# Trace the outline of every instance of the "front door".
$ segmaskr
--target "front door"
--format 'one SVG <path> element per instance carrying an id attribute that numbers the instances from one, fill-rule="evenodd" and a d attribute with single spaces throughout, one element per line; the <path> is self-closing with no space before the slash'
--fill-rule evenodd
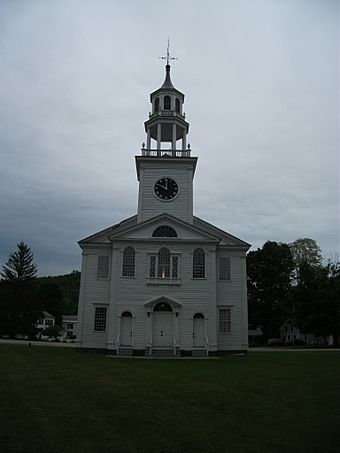
<path id="1" fill-rule="evenodd" d="M 193 324 L 193 346 L 196 347 L 205 347 L 205 321 L 203 315 L 199 314 L 194 315 Z"/>
<path id="2" fill-rule="evenodd" d="M 163 303 L 157 305 L 154 310 L 153 315 L 153 347 L 173 347 L 173 315 L 171 307 L 167 304 Z"/>
<path id="3" fill-rule="evenodd" d="M 121 321 L 120 340 L 120 345 L 125 346 L 131 346 L 132 344 L 132 335 L 133 337 L 132 328 L 132 316 L 130 312 L 124 312 L 121 317 Z"/>

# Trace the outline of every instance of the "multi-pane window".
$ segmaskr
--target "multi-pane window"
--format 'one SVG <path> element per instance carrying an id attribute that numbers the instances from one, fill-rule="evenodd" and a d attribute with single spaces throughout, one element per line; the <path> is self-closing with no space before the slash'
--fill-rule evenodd
<path id="1" fill-rule="evenodd" d="M 227 308 L 222 308 L 224 309 L 219 309 L 219 333 L 224 334 L 232 333 L 231 332 L 231 309 Z"/>
<path id="2" fill-rule="evenodd" d="M 126 277 L 133 277 L 135 274 L 135 251 L 133 247 L 126 247 L 123 252 L 123 258 L 122 275 Z"/>
<path id="3" fill-rule="evenodd" d="M 170 110 L 171 108 L 171 100 L 170 95 L 169 97 L 168 95 L 164 97 L 164 110 Z"/>
<path id="4" fill-rule="evenodd" d="M 161 225 L 154 230 L 152 236 L 155 237 L 177 237 L 177 233 L 176 232 L 172 227 L 165 225 Z"/>
<path id="5" fill-rule="evenodd" d="M 155 278 L 156 276 L 156 255 L 155 257 L 154 255 L 150 257 L 150 269 L 149 274 L 150 278 Z"/>
<path id="6" fill-rule="evenodd" d="M 205 253 L 203 249 L 199 248 L 194 250 L 193 257 L 193 278 L 205 278 Z"/>
<path id="7" fill-rule="evenodd" d="M 178 258 L 177 256 L 173 256 L 172 259 L 172 277 L 173 279 L 177 279 L 178 277 Z"/>
<path id="8" fill-rule="evenodd" d="M 230 257 L 219 257 L 219 280 L 230 280 Z"/>
<path id="9" fill-rule="evenodd" d="M 158 277 L 161 278 L 169 278 L 170 276 L 170 250 L 164 247 L 159 250 L 158 259 Z"/>
<path id="10" fill-rule="evenodd" d="M 106 330 L 106 320 L 107 308 L 105 307 L 96 307 L 95 310 L 94 329 L 94 330 L 98 332 L 102 332 Z"/>
<path id="11" fill-rule="evenodd" d="M 109 256 L 98 256 L 97 271 L 97 278 L 100 279 L 108 278 L 109 274 Z"/>
<path id="12" fill-rule="evenodd" d="M 179 279 L 179 256 L 171 254 L 170 250 L 164 247 L 160 249 L 158 255 L 150 255 L 149 268 L 149 277 L 152 278 L 156 278 L 156 277 L 161 279 L 166 278 Z"/>

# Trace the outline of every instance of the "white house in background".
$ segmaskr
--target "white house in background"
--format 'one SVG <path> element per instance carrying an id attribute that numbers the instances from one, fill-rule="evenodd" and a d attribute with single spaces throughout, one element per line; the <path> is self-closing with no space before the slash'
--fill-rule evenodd
<path id="1" fill-rule="evenodd" d="M 77 327 L 78 321 L 77 316 L 69 315 L 63 315 L 62 318 L 62 328 L 63 336 L 66 338 L 76 337 L 77 335 Z"/>
<path id="2" fill-rule="evenodd" d="M 44 330 L 51 327 L 55 326 L 55 317 L 46 311 L 43 311 L 43 314 L 41 318 L 37 321 L 36 326 L 39 329 Z"/>
<path id="3" fill-rule="evenodd" d="M 155 355 L 212 355 L 248 350 L 247 290 L 246 281 L 246 253 L 251 245 L 193 215 L 193 182 L 198 158 L 193 156 L 186 139 L 189 129 L 183 109 L 184 95 L 173 86 L 170 76 L 170 65 L 167 63 L 165 80 L 162 86 L 150 95 L 152 110 L 145 124 L 147 139 L 135 161 L 139 190 L 137 214 L 80 241 L 82 252 L 82 264 L 79 302 L 77 346 L 81 349 L 94 349 L 107 350 L 114 354 Z M 228 195 L 227 184 L 220 184 L 216 191 L 225 190 L 226 200 Z M 118 161 L 112 171 L 120 172 Z"/>
<path id="4" fill-rule="evenodd" d="M 303 333 L 297 328 L 292 324 L 290 320 L 286 320 L 279 329 L 280 333 L 280 339 L 285 343 L 293 343 L 293 345 L 295 341 L 302 341 L 308 345 L 313 345 L 317 343 L 316 338 L 313 334 L 307 334 Z"/>

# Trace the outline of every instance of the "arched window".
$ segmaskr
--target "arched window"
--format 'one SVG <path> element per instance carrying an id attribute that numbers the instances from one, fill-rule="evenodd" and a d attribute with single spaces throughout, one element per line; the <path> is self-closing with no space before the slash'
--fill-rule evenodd
<path id="1" fill-rule="evenodd" d="M 156 114 L 159 110 L 159 100 L 158 96 L 155 100 L 155 112 Z"/>
<path id="2" fill-rule="evenodd" d="M 154 311 L 172 311 L 172 309 L 170 305 L 168 303 L 164 302 L 160 302 L 154 307 Z"/>
<path id="3" fill-rule="evenodd" d="M 135 274 L 135 251 L 133 247 L 127 247 L 124 249 L 123 256 L 123 260 L 122 275 L 125 276 L 133 277 Z"/>
<path id="4" fill-rule="evenodd" d="M 171 227 L 166 225 L 162 225 L 155 229 L 152 235 L 154 237 L 177 237 L 177 234 L 175 230 Z"/>
<path id="5" fill-rule="evenodd" d="M 203 249 L 199 248 L 198 248 L 194 250 L 193 257 L 193 278 L 205 278 L 205 253 Z"/>
<path id="6" fill-rule="evenodd" d="M 132 314 L 130 312 L 126 311 L 124 311 L 121 316 L 122 317 L 132 317 Z"/>
<path id="7" fill-rule="evenodd" d="M 159 250 L 158 259 L 158 277 L 161 278 L 170 278 L 170 253 L 169 249 L 164 247 Z"/>
<path id="8" fill-rule="evenodd" d="M 170 110 L 171 108 L 171 100 L 170 95 L 169 97 L 168 95 L 164 97 L 164 110 Z"/>
<path id="9" fill-rule="evenodd" d="M 196 319 L 204 319 L 204 315 L 201 313 L 196 313 L 193 318 Z"/>
<path id="10" fill-rule="evenodd" d="M 180 113 L 180 101 L 177 97 L 175 100 L 175 108 L 176 112 Z"/>

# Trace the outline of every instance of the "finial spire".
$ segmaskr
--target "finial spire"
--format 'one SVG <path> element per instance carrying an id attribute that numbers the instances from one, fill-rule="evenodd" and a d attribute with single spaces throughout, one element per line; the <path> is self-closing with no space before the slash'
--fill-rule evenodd
<path id="1" fill-rule="evenodd" d="M 178 58 L 176 57 L 172 57 L 171 58 L 169 49 L 170 47 L 170 40 L 168 37 L 168 41 L 167 50 L 166 56 L 159 57 L 159 58 L 167 61 L 167 66 L 169 66 L 170 59 L 171 60 L 178 60 Z"/>

